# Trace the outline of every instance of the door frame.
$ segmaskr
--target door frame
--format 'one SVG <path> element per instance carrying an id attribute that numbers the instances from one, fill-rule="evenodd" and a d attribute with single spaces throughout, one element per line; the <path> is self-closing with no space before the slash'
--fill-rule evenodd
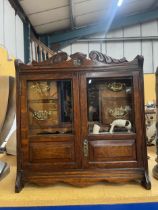
<path id="1" fill-rule="evenodd" d="M 138 118 L 134 117 L 134 119 L 135 127 L 139 129 L 143 127 L 143 121 L 141 124 L 140 120 L 141 121 L 139 112 L 142 112 L 142 108 L 141 99 L 138 97 L 141 95 L 141 91 L 139 87 L 139 76 L 140 76 L 138 71 L 124 71 L 118 70 L 116 69 L 115 71 L 111 70 L 112 71 L 101 71 L 93 72 L 81 73 L 80 76 L 80 96 L 81 118 L 81 142 L 83 149 L 84 147 L 84 139 L 88 140 L 88 149 L 90 145 L 89 146 L 90 141 L 99 140 L 99 139 L 108 140 L 117 140 L 119 139 L 124 141 L 125 139 L 129 140 L 129 142 L 135 141 L 135 145 L 132 146 L 137 148 L 133 148 L 133 151 L 136 150 L 136 154 L 132 157 L 135 157 L 136 159 L 132 161 L 128 161 L 131 162 L 128 166 L 135 168 L 139 166 L 139 167 L 143 166 L 143 158 L 142 154 L 140 154 L 139 150 L 142 145 L 141 146 L 142 143 L 141 138 L 143 138 L 142 132 L 137 130 L 135 134 L 129 135 L 130 134 L 124 135 L 108 134 L 102 135 L 104 134 L 92 134 L 92 135 L 88 133 L 88 117 L 87 96 L 87 79 L 90 78 L 112 78 L 116 79 L 118 78 L 122 79 L 125 77 L 131 77 L 133 81 L 133 110 L 136 117 L 137 114 Z M 90 166 L 89 162 L 88 157 L 84 157 L 83 151 L 82 153 L 82 162 L 83 168 L 89 168 Z M 103 167 L 108 168 L 108 164 L 105 163 Z M 97 164 L 98 163 L 94 164 L 94 168 L 96 168 Z M 126 163 L 124 167 L 127 167 Z"/>
<path id="2" fill-rule="evenodd" d="M 20 137 L 20 145 L 21 149 L 23 152 L 22 163 L 22 167 L 31 169 L 36 168 L 40 168 L 45 169 L 44 170 L 48 168 L 53 170 L 53 165 L 52 167 L 50 163 L 45 163 L 43 167 L 42 165 L 42 168 L 40 163 L 34 163 L 30 162 L 30 141 L 31 137 L 29 135 L 29 121 L 28 117 L 27 96 L 27 83 L 28 81 L 51 80 L 72 80 L 72 94 L 73 116 L 73 125 L 74 133 L 66 136 L 68 138 L 65 138 L 65 143 L 67 140 L 67 142 L 72 140 L 72 135 L 74 135 L 74 162 L 68 163 L 70 162 L 64 162 L 63 165 L 63 170 L 67 168 L 72 168 L 76 169 L 81 168 L 81 159 L 80 130 L 80 119 L 79 98 L 79 92 L 78 75 L 76 72 L 72 73 L 66 72 L 54 72 L 51 74 L 46 73 L 43 71 L 37 75 L 29 72 L 29 74 L 21 74 L 20 77 L 21 77 L 20 84 L 20 108 L 19 106 L 21 118 L 20 123 L 21 130 Z M 51 143 L 51 137 L 47 138 L 47 135 L 46 137 Z M 62 164 L 60 164 L 60 170 L 62 170 Z M 60 136 L 59 139 L 64 139 L 64 137 Z M 52 141 L 55 141 L 55 138 L 52 137 Z M 69 135 L 70 139 L 68 140 Z M 40 143 L 40 139 L 39 137 L 39 141 Z M 57 169 L 58 167 L 55 166 Z"/>

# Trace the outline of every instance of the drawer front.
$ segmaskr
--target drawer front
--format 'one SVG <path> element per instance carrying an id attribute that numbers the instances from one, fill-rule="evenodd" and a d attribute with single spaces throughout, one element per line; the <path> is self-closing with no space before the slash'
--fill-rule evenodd
<path id="1" fill-rule="evenodd" d="M 90 141 L 89 144 L 89 161 L 94 161 L 98 162 L 102 161 L 106 162 L 107 161 L 129 161 L 136 160 L 135 147 L 135 140 L 99 140 L 95 141 Z"/>

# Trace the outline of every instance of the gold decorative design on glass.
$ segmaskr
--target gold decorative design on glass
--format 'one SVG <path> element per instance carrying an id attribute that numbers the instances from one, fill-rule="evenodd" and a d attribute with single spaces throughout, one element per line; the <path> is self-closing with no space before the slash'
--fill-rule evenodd
<path id="1" fill-rule="evenodd" d="M 48 96 L 48 92 L 50 89 L 50 88 L 47 84 L 46 82 L 34 82 L 32 86 L 31 84 L 31 87 L 35 92 L 40 94 L 41 95 Z"/>
<path id="2" fill-rule="evenodd" d="M 123 107 L 123 106 L 119 107 L 116 107 L 112 109 L 113 108 L 109 108 L 108 111 L 108 113 L 115 118 L 124 118 L 129 112 L 130 108 L 127 106 Z"/>
<path id="3" fill-rule="evenodd" d="M 105 84 L 107 88 L 115 92 L 120 91 L 124 89 L 125 89 L 126 85 L 125 83 L 117 82 L 106 82 Z"/>
<path id="4" fill-rule="evenodd" d="M 38 111 L 34 111 L 33 113 L 33 117 L 38 120 L 45 120 L 49 119 L 49 118 L 52 114 L 52 113 L 51 109 L 50 111 L 44 110 L 40 110 Z"/>

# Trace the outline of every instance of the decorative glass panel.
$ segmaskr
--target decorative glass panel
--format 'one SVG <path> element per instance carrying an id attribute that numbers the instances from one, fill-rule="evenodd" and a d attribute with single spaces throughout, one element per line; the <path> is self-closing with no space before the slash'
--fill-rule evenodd
<path id="1" fill-rule="evenodd" d="M 133 106 L 133 98 L 132 79 L 128 78 L 123 80 L 121 79 L 96 79 L 88 78 L 87 83 L 88 91 L 87 89 L 88 101 L 88 116 L 89 128 L 89 132 L 95 134 L 116 133 L 121 132 L 125 133 L 130 132 L 134 132 L 134 123 Z"/>
<path id="2" fill-rule="evenodd" d="M 73 132 L 73 126 L 72 121 L 73 123 L 72 96 L 72 85 L 70 80 L 56 80 L 58 81 L 52 80 L 41 80 L 39 81 L 29 81 L 28 84 L 28 100 L 29 122 L 29 130 L 30 128 L 32 134 L 68 134 Z"/>

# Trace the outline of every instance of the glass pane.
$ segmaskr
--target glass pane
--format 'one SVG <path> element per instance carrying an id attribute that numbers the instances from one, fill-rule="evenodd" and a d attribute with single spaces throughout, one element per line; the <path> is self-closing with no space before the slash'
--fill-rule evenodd
<path id="1" fill-rule="evenodd" d="M 73 132 L 73 126 L 72 93 L 72 84 L 70 80 L 41 80 L 39 81 L 28 81 L 28 99 L 29 121 L 29 128 L 31 132 L 31 134 L 68 134 Z"/>
<path id="2" fill-rule="evenodd" d="M 130 132 L 134 132 L 135 128 L 134 123 L 133 97 L 132 82 L 132 78 L 126 78 L 125 80 L 119 79 L 95 79 L 89 78 L 87 81 L 88 109 L 88 115 L 89 133 L 97 134 L 114 133 L 122 132 L 125 133 Z"/>

